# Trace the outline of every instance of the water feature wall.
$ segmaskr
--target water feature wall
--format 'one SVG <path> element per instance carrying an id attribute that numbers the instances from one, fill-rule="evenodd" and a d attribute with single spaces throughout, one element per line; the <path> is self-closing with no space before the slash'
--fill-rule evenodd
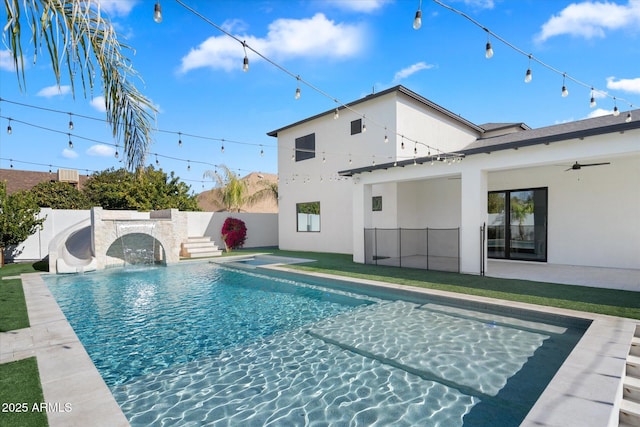
<path id="1" fill-rule="evenodd" d="M 91 244 L 93 253 L 96 259 L 96 266 L 98 270 L 113 266 L 122 266 L 126 264 L 171 264 L 179 261 L 180 243 L 187 238 L 187 217 L 185 212 L 181 212 L 175 209 L 147 212 L 121 211 L 108 211 L 96 207 L 91 209 L 91 221 L 93 230 Z"/>

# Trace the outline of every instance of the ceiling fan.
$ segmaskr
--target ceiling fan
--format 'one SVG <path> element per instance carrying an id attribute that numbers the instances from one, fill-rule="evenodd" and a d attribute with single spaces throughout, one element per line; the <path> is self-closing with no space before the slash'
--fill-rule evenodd
<path id="1" fill-rule="evenodd" d="M 580 163 L 576 161 L 571 167 L 564 171 L 579 170 L 584 167 L 596 166 L 605 165 L 609 165 L 610 163 L 611 162 L 592 163 L 580 164 Z"/>

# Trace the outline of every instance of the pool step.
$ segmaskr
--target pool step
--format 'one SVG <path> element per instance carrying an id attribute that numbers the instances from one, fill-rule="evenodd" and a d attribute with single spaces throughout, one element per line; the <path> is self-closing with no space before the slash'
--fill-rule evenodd
<path id="1" fill-rule="evenodd" d="M 188 237 L 187 241 L 181 243 L 181 247 L 180 256 L 183 258 L 198 258 L 220 256 L 222 252 L 209 237 L 203 236 L 205 237 Z"/>
<path id="2" fill-rule="evenodd" d="M 619 427 L 634 426 L 640 426 L 640 332 L 640 324 L 636 328 L 631 344 L 628 356 L 627 355 L 625 376 L 623 379 L 623 397 L 620 405 L 619 416 Z"/>

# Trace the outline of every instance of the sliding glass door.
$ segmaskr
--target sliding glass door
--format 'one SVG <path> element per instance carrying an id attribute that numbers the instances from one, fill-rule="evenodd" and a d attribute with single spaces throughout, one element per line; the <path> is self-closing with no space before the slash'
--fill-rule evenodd
<path id="1" fill-rule="evenodd" d="M 488 196 L 489 219 L 488 228 L 488 257 L 497 258 L 542 261 L 546 261 L 547 255 L 547 188 L 515 190 L 490 192 Z"/>

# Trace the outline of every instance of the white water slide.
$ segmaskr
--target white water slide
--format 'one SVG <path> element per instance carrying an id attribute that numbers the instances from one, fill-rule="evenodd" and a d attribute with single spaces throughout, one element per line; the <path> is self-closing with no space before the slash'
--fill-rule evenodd
<path id="1" fill-rule="evenodd" d="M 51 272 L 62 273 L 76 273 L 96 270 L 97 266 L 96 259 L 92 251 L 92 229 L 90 217 L 69 227 L 57 235 L 51 242 L 49 246 L 49 264 Z"/>

